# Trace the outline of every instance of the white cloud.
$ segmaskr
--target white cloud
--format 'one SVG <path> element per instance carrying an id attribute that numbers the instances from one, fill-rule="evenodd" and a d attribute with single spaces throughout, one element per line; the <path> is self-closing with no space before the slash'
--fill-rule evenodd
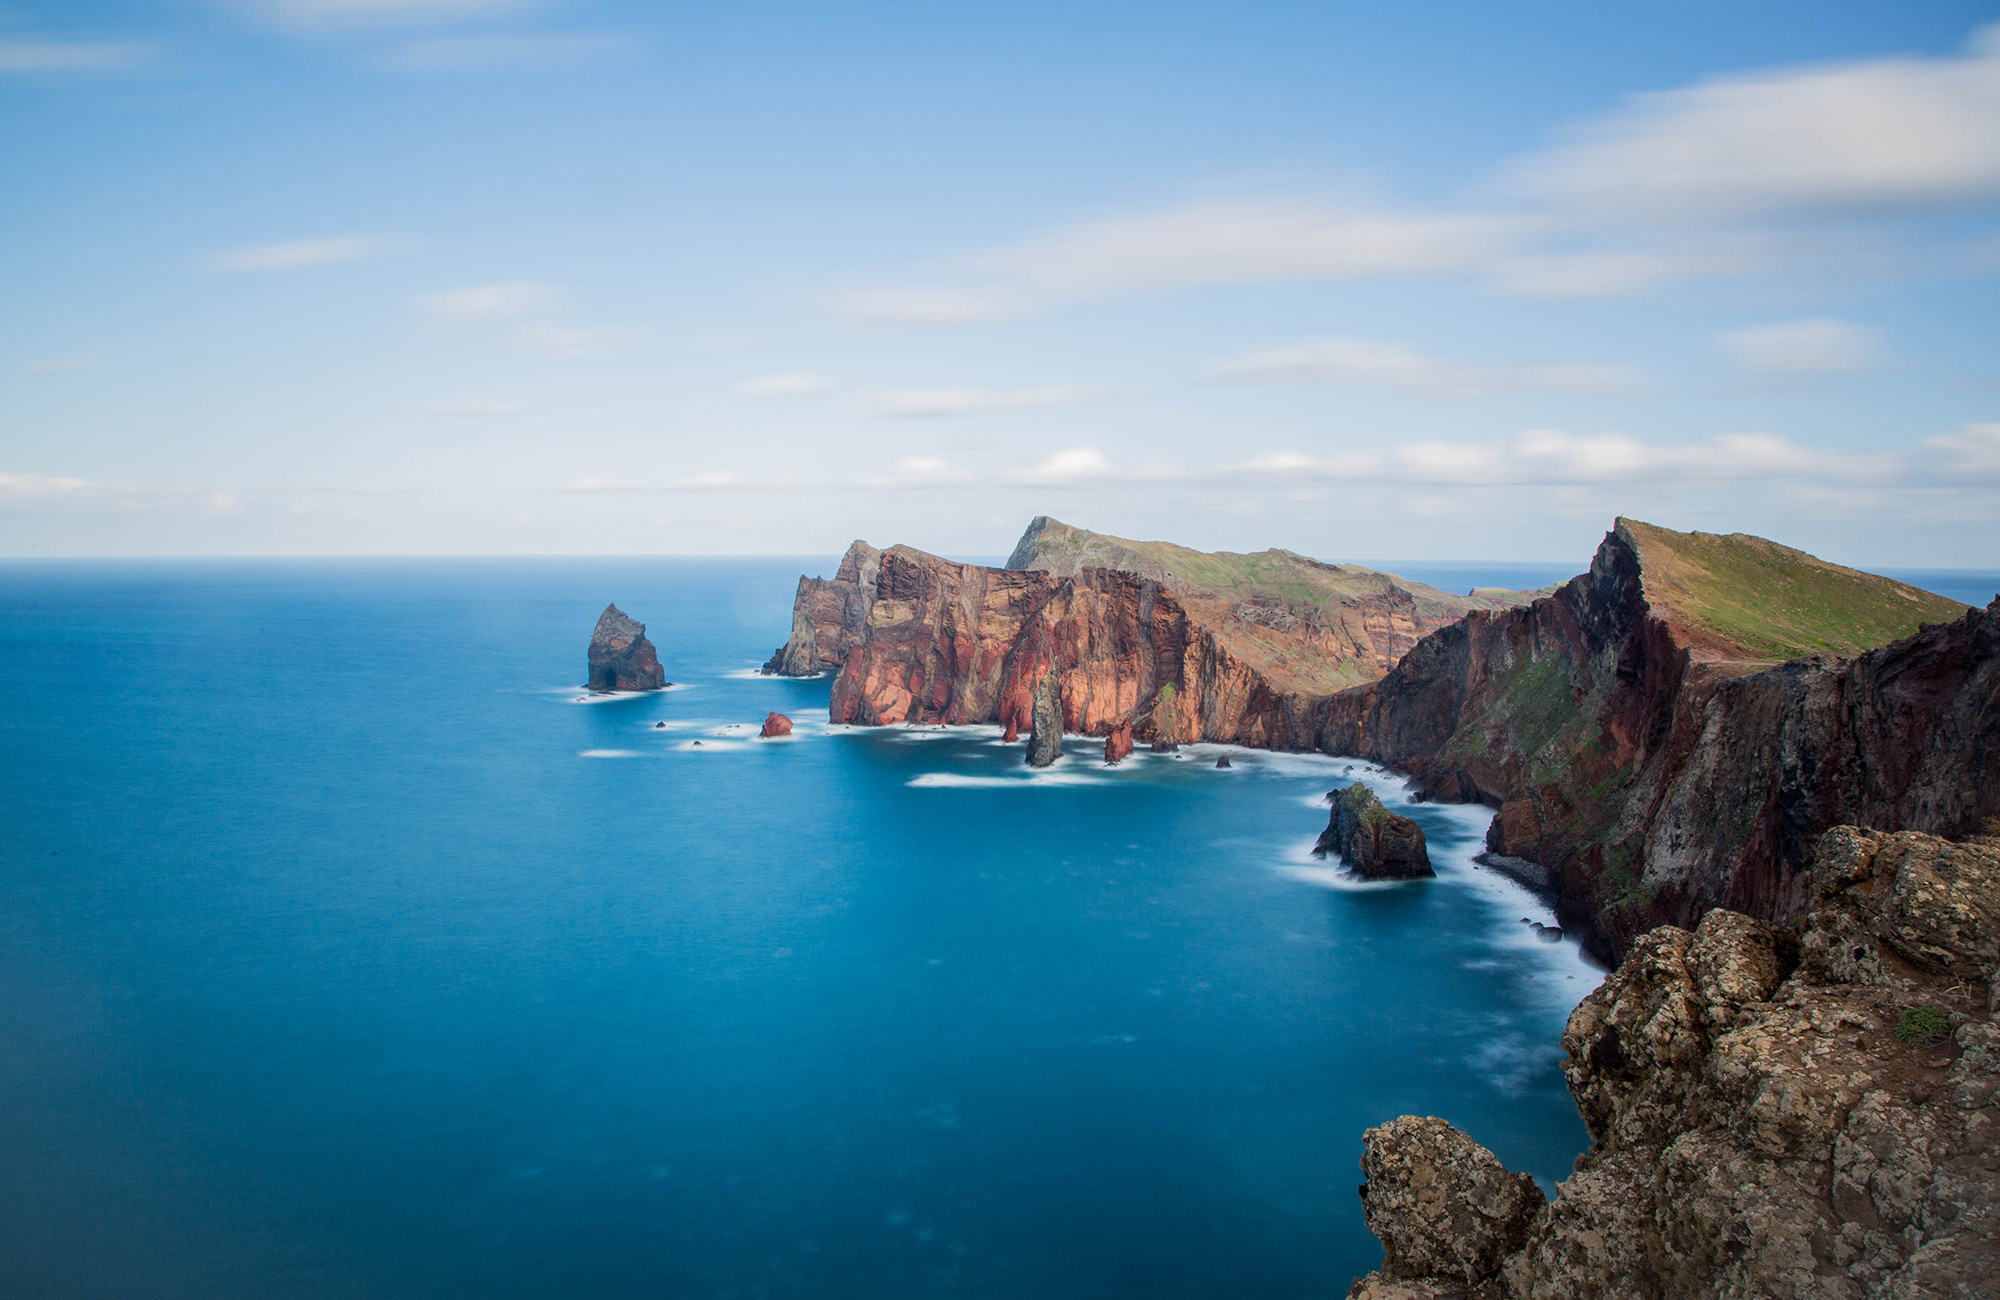
<path id="1" fill-rule="evenodd" d="M 1402 344 L 1336 337 L 1256 353 L 1221 366 L 1218 372 L 1221 378 L 1242 382 L 1273 383 L 1312 382 L 1362 384 L 1441 396 L 1472 397 L 1511 391 L 1534 390 L 1589 394 L 1625 393 L 1643 386 L 1643 377 L 1625 367 L 1598 365 L 1497 366 L 1447 361 L 1425 356 Z"/>
<path id="2" fill-rule="evenodd" d="M 601 492 L 634 491 L 647 489 L 649 485 L 642 480 L 586 476 L 572 480 L 564 490 L 571 492 Z"/>
<path id="3" fill-rule="evenodd" d="M 112 70 L 133 67 L 152 58 L 153 48 L 138 42 L 69 41 L 14 38 L 0 40 L 0 74 L 37 74 Z"/>
<path id="4" fill-rule="evenodd" d="M 974 322 L 1024 315 L 1062 301 L 1115 294 L 1203 286 L 1435 273 L 1470 268 L 1494 257 L 1520 229 L 1520 221 L 1494 215 L 1402 212 L 1352 205 L 1273 200 L 1194 205 L 1077 225 L 967 259 L 945 277 L 958 283 L 860 288 L 838 296 L 835 305 L 852 314 L 919 324 Z"/>
<path id="5" fill-rule="evenodd" d="M 1721 219 L 1790 212 L 1931 207 L 2000 193 L 2000 29 L 1990 26 L 1963 57 L 1889 58 L 1740 74 L 1680 89 L 1634 96 L 1622 110 L 1573 130 L 1566 141 L 1505 168 L 1503 188 L 1513 194 L 1576 213 L 1638 223 Z"/>
<path id="6" fill-rule="evenodd" d="M 520 412 L 523 408 L 521 403 L 508 400 L 467 396 L 455 398 L 438 399 L 423 404 L 419 409 L 425 413 L 451 416 L 474 417 L 501 416 Z"/>
<path id="7" fill-rule="evenodd" d="M 1882 347 L 1875 331 L 1834 318 L 1809 318 L 1725 331 L 1715 341 L 1736 369 L 1764 373 L 1849 372 L 1876 369 L 1882 362 Z"/>
<path id="8" fill-rule="evenodd" d="M 895 417 L 928 418 L 974 415 L 1009 410 L 1066 406 L 1094 400 L 1099 394 L 1094 390 L 1078 386 L 1050 386 L 1003 390 L 988 390 L 957 388 L 898 390 L 878 394 L 871 403 L 876 414 Z"/>
<path id="9" fill-rule="evenodd" d="M 1057 451 L 1038 463 L 1012 471 L 1002 476 L 1006 482 L 1028 485 L 1056 486 L 1119 477 L 1118 471 L 1104 454 L 1093 448 L 1076 448 Z"/>
<path id="10" fill-rule="evenodd" d="M 1951 433 L 1925 439 L 1924 444 L 1945 456 L 1949 462 L 1948 469 L 1952 477 L 2000 477 L 2000 422 L 1967 424 Z"/>
<path id="11" fill-rule="evenodd" d="M 917 456 L 898 459 L 887 476 L 864 480 L 861 485 L 871 487 L 926 487 L 968 484 L 976 481 L 977 476 L 970 471 L 940 458 Z"/>
<path id="12" fill-rule="evenodd" d="M 420 313 L 451 323 L 472 324 L 503 322 L 541 313 L 554 306 L 556 295 L 553 286 L 536 282 L 500 282 L 431 292 L 417 296 L 412 303 Z"/>
<path id="13" fill-rule="evenodd" d="M 236 272 L 259 272 L 296 269 L 349 262 L 379 255 L 392 247 L 391 241 L 376 236 L 338 236 L 279 242 L 244 247 L 219 255 L 210 263 L 213 270 Z"/>
<path id="14" fill-rule="evenodd" d="M 739 393 L 746 396 L 765 398 L 785 398 L 807 396 L 828 392 L 837 386 L 829 377 L 814 371 L 798 370 L 763 375 L 742 381 L 736 388 Z"/>
<path id="15" fill-rule="evenodd" d="M 104 486 L 85 479 L 73 477 L 55 477 L 32 474 L 0 473 L 0 498 L 18 501 L 50 500 L 98 490 Z"/>
<path id="16" fill-rule="evenodd" d="M 580 327 L 554 322 L 530 322 L 515 326 L 506 331 L 507 341 L 522 349 L 561 359 L 576 360 L 602 359 L 622 355 L 626 348 L 619 332 L 601 328 Z"/>
<path id="17" fill-rule="evenodd" d="M 224 4 L 264 21 L 291 27 L 333 27 L 469 21 L 507 15 L 539 7 L 537 0 L 220 0 Z"/>

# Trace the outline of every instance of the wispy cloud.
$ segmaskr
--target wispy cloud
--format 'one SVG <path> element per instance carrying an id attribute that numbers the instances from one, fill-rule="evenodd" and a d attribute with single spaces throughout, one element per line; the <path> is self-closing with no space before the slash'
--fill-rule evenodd
<path id="1" fill-rule="evenodd" d="M 346 28 L 365 26 L 447 23 L 488 19 L 525 12 L 540 7 L 538 0 L 218 0 L 222 4 L 260 20 L 282 26 L 300 28 Z"/>
<path id="2" fill-rule="evenodd" d="M 1945 471 L 1953 476 L 2000 480 L 2000 422 L 1967 424 L 1950 433 L 1925 439 L 1925 445 L 1943 456 L 1946 462 Z"/>
<path id="3" fill-rule="evenodd" d="M 1218 367 L 1218 377 L 1242 383 L 1348 383 L 1390 388 L 1438 396 L 1473 397 L 1512 391 L 1534 390 L 1596 395 L 1632 392 L 1644 386 L 1644 377 L 1626 367 L 1583 364 L 1504 366 L 1448 361 L 1426 356 L 1403 344 L 1346 337 L 1334 337 L 1251 354 Z"/>
<path id="4" fill-rule="evenodd" d="M 602 359 L 624 355 L 627 350 L 625 339 L 619 331 L 605 328 L 577 326 L 551 321 L 522 323 L 505 331 L 504 339 L 520 349 L 559 359 L 576 360 Z"/>
<path id="5" fill-rule="evenodd" d="M 154 55 L 154 47 L 144 43 L 127 41 L 80 41 L 25 38 L 0 38 L 0 74 L 28 75 L 74 73 L 125 69 L 148 62 Z"/>
<path id="6" fill-rule="evenodd" d="M 106 486 L 83 478 L 14 473 L 0 473 L 0 498 L 18 501 L 43 501 L 74 496 L 78 494 L 101 491 Z"/>
<path id="7" fill-rule="evenodd" d="M 1058 486 L 1135 477 L 1132 471 L 1122 471 L 1102 452 L 1093 448 L 1073 448 L 1055 452 L 1039 462 L 1004 473 L 1001 480 L 1009 483 L 1039 486 Z"/>
<path id="8" fill-rule="evenodd" d="M 378 236 L 353 235 L 303 239 L 246 246 L 223 253 L 210 262 L 211 269 L 229 272 L 263 272 L 291 270 L 357 261 L 390 251 L 394 241 Z"/>
<path id="9" fill-rule="evenodd" d="M 1634 96 L 1621 110 L 1572 130 L 1563 142 L 1507 166 L 1501 187 L 1509 195 L 1583 215 L 1641 224 L 1717 220 L 1785 213 L 1926 208 L 2000 194 L 2000 25 L 1983 29 L 1962 57 L 1880 59 L 1742 74 L 1670 91 Z"/>
<path id="10" fill-rule="evenodd" d="M 948 388 L 898 390 L 882 393 L 872 399 L 872 410 L 879 415 L 909 418 L 933 418 L 976 415 L 1012 410 L 1067 406 L 1095 400 L 1102 395 L 1098 390 L 1071 385 L 995 390 Z"/>
<path id="11" fill-rule="evenodd" d="M 831 391 L 837 386 L 832 379 L 818 372 L 807 370 L 794 370 L 758 376 L 743 381 L 736 386 L 741 395 L 762 398 L 791 398 L 817 395 Z"/>
<path id="12" fill-rule="evenodd" d="M 1834 318 L 1809 318 L 1724 331 L 1716 337 L 1716 343 L 1736 370 L 1763 373 L 1853 372 L 1874 369 L 1882 365 L 1883 349 L 1876 331 Z"/>
<path id="13" fill-rule="evenodd" d="M 940 458 L 923 456 L 901 458 L 896 461 L 888 475 L 861 480 L 863 487 L 919 488 L 975 483 L 978 477 L 970 470 Z"/>
<path id="14" fill-rule="evenodd" d="M 553 307 L 558 298 L 554 286 L 539 282 L 513 281 L 466 286 L 420 294 L 411 303 L 419 313 L 441 321 L 457 324 L 484 324 L 510 321 L 545 312 Z"/>
<path id="15" fill-rule="evenodd" d="M 42 359 L 20 365 L 17 369 L 18 373 L 27 377 L 45 377 L 79 372 L 93 368 L 98 363 L 91 357 L 59 357 Z"/>

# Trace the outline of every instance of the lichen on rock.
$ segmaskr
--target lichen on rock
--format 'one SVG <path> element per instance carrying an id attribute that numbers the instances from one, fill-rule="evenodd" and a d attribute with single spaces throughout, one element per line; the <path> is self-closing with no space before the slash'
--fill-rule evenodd
<path id="1" fill-rule="evenodd" d="M 1327 829 L 1321 833 L 1313 851 L 1317 857 L 1335 853 L 1354 874 L 1366 879 L 1408 879 L 1434 876 L 1422 827 L 1413 820 L 1388 811 L 1369 787 L 1358 782 L 1328 795 L 1332 808 Z"/>

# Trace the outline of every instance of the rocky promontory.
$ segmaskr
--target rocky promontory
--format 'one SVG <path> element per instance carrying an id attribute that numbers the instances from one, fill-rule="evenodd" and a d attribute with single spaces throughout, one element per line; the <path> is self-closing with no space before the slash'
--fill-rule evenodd
<path id="1" fill-rule="evenodd" d="M 1350 1300 L 1710 1300 L 1714 1297 L 1841 1300 L 1991 1297 L 2000 1274 L 2000 984 L 2000 832 L 1954 842 L 1916 832 L 1880 833 L 1841 825 L 1820 836 L 1810 875 L 1811 908 L 1787 931 L 1730 909 L 1712 909 L 1693 931 L 1664 925 L 1639 938 L 1625 962 L 1572 1013 L 1563 1037 L 1566 1075 L 1594 1143 L 1543 1208 L 1485 1149 L 1439 1120 L 1408 1117 L 1368 1131 L 1363 1198 L 1369 1225 L 1385 1243 L 1384 1267 L 1353 1286 Z"/>
<path id="2" fill-rule="evenodd" d="M 1332 808 L 1327 829 L 1321 833 L 1313 851 L 1317 857 L 1335 853 L 1354 875 L 1366 879 L 1410 879 L 1434 876 L 1423 830 L 1415 821 L 1389 811 L 1370 788 L 1358 782 L 1328 795 Z"/>
<path id="3" fill-rule="evenodd" d="M 645 635 L 645 627 L 620 611 L 614 603 L 606 607 L 596 624 L 587 653 L 588 673 L 587 688 L 594 691 L 646 691 L 662 689 L 667 684 L 654 647 Z"/>

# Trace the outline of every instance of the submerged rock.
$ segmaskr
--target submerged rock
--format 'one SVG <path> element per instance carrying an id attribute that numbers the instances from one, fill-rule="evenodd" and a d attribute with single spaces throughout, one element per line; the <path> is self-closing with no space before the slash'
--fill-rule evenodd
<path id="1" fill-rule="evenodd" d="M 1134 749 L 1131 723 L 1127 722 L 1114 727 L 1105 740 L 1104 758 L 1107 765 L 1115 765 L 1131 755 Z"/>
<path id="2" fill-rule="evenodd" d="M 606 607 L 596 624 L 587 653 L 588 671 L 587 688 L 596 691 L 642 691 L 662 689 L 666 682 L 653 645 L 645 636 L 645 627 L 620 611 L 614 603 Z"/>
<path id="3" fill-rule="evenodd" d="M 1330 794 L 1332 809 L 1327 829 L 1321 834 L 1313 850 L 1317 857 L 1335 852 L 1355 875 L 1368 879 L 1408 879 L 1434 876 L 1422 828 L 1413 820 L 1388 811 L 1369 787 L 1358 783 Z"/>
<path id="4" fill-rule="evenodd" d="M 1707 1300 L 1715 1296 L 1831 1300 L 1987 1297 L 2000 1270 L 2000 1026 L 1993 1022 L 2000 977 L 2000 834 L 1955 843 L 1917 832 L 1886 834 L 1840 825 L 1818 838 L 1810 907 L 1793 936 L 1733 910 L 1711 909 L 1693 931 L 1665 925 L 1639 937 L 1623 964 L 1572 1013 L 1562 1038 L 1565 1075 L 1595 1144 L 1502 1260 L 1472 1249 L 1474 1227 L 1495 1219 L 1494 1178 L 1466 1176 L 1436 1152 L 1443 1121 L 1405 1117 L 1368 1133 L 1368 1224 L 1385 1243 L 1384 1269 L 1354 1284 L 1350 1298 L 1465 1294 L 1533 1300 L 1584 1297 Z M 1894 1031 L 1917 1011 L 1944 1029 L 1944 1040 L 1920 1042 Z"/>
<path id="5" fill-rule="evenodd" d="M 1056 680 L 1052 674 L 1042 680 L 1034 695 L 1030 733 L 1025 761 L 1031 766 L 1044 767 L 1051 765 L 1062 753 L 1063 719 Z"/>
<path id="6" fill-rule="evenodd" d="M 794 724 L 788 716 L 773 711 L 768 713 L 760 732 L 762 738 L 771 738 L 791 735 Z"/>

